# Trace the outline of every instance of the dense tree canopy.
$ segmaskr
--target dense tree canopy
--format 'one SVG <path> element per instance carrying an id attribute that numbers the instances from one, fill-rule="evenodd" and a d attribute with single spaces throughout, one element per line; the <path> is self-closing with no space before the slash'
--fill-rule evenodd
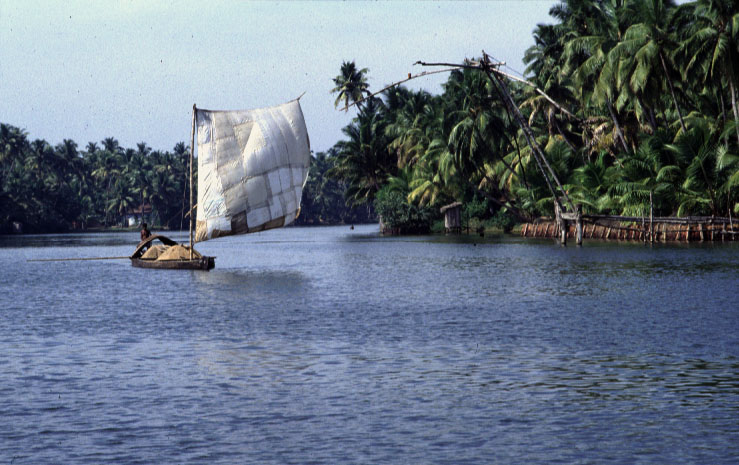
<path id="1" fill-rule="evenodd" d="M 188 227 L 189 219 L 186 215 L 189 207 L 189 147 L 180 141 L 171 151 L 156 151 L 143 142 L 132 148 L 122 148 L 114 137 L 107 138 L 99 143 L 89 142 L 82 151 L 73 140 L 65 140 L 54 148 L 43 140 L 29 140 L 23 129 L 0 123 L 0 234 L 11 232 L 14 221 L 22 224 L 24 232 L 54 232 L 101 227 L 126 226 L 125 220 L 129 214 L 144 211 L 144 219 L 158 228 L 181 229 Z M 321 152 L 313 156 L 308 180 L 305 187 L 298 224 L 320 224 L 361 223 L 375 220 L 372 207 L 352 208 L 345 204 L 346 183 L 327 176 L 340 158 Z M 197 163 L 194 170 L 197 177 Z"/>
<path id="2" fill-rule="evenodd" d="M 138 143 L 136 149 L 121 147 L 115 138 L 106 138 L 99 144 L 91 142 L 81 152 L 74 141 L 66 140 L 54 147 L 42 140 L 29 141 L 26 133 L 20 129 L 6 124 L 0 124 L 0 231 L 8 232 L 13 222 L 22 222 L 25 232 L 47 232 L 99 226 L 121 225 L 126 215 L 137 209 L 141 212 L 143 204 L 152 207 L 147 219 L 162 227 L 179 228 L 184 222 L 189 175 L 188 166 L 189 148 L 179 142 L 171 152 L 154 151 L 146 143 Z"/>
<path id="3" fill-rule="evenodd" d="M 525 54 L 528 79 L 551 98 L 547 99 L 532 87 L 511 81 L 505 85 L 531 128 L 539 147 L 571 198 L 589 213 L 646 215 L 652 194 L 657 215 L 704 215 L 725 216 L 739 214 L 739 108 L 736 96 L 739 74 L 739 3 L 734 0 L 701 0 L 676 6 L 671 0 L 566 0 L 554 6 L 550 12 L 555 24 L 539 24 L 534 31 L 534 44 Z M 380 98 L 365 99 L 352 123 L 343 131 L 347 138 L 336 145 L 336 167 L 331 174 L 348 185 L 346 201 L 353 205 L 367 203 L 388 186 L 404 194 L 408 203 L 437 206 L 457 200 L 485 199 L 489 206 L 521 220 L 553 214 L 553 195 L 520 126 L 504 104 L 502 88 L 480 70 L 464 69 L 452 71 L 439 97 L 395 86 Z M 362 83 L 367 69 L 359 72 Z"/>
<path id="4" fill-rule="evenodd" d="M 315 153 L 298 222 L 305 224 L 370 221 L 378 194 L 383 198 L 383 210 L 400 199 L 427 212 L 454 201 L 485 206 L 475 213 L 508 225 L 501 215 L 521 221 L 552 214 L 555 200 L 534 147 L 539 147 L 570 198 L 588 213 L 646 215 L 652 197 L 656 215 L 737 215 L 739 206 L 739 0 L 699 0 L 679 5 L 670 0 L 565 0 L 551 8 L 552 24 L 539 24 L 533 31 L 534 45 L 525 53 L 527 79 L 546 94 L 520 82 L 496 81 L 479 69 L 452 70 L 440 96 L 393 86 L 380 97 L 370 95 L 366 68 L 358 68 L 354 62 L 343 62 L 333 82 L 337 109 L 356 102 L 356 116 L 343 131 L 344 137 L 325 153 Z M 112 137 L 80 149 L 74 141 L 66 140 L 54 147 L 42 140 L 30 140 L 23 130 L 3 123 L 0 127 L 0 230 L 7 232 L 13 221 L 23 222 L 28 231 L 65 230 L 77 225 L 111 225 L 120 223 L 124 214 L 149 203 L 153 222 L 175 228 L 185 223 L 188 148 L 180 142 L 169 152 L 154 151 L 144 143 L 125 149 Z M 521 115 L 514 115 L 505 93 L 510 93 Z M 522 131 L 522 120 L 532 130 Z"/>

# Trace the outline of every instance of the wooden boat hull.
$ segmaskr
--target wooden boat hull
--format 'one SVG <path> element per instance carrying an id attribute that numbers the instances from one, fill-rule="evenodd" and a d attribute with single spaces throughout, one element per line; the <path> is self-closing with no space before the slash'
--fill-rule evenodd
<path id="1" fill-rule="evenodd" d="M 215 257 L 202 256 L 204 257 L 188 260 L 148 260 L 137 258 L 131 258 L 132 266 L 141 268 L 158 269 L 178 269 L 201 270 L 207 271 L 215 267 Z"/>
<path id="2" fill-rule="evenodd" d="M 144 253 L 151 245 L 154 240 L 158 240 L 163 244 L 167 246 L 174 246 L 178 243 L 162 235 L 153 235 L 139 243 L 133 254 L 129 257 L 133 266 L 138 268 L 183 270 L 187 269 L 192 270 L 203 270 L 207 271 L 215 267 L 215 257 L 204 256 L 197 258 L 190 259 L 168 260 L 142 259 Z"/>

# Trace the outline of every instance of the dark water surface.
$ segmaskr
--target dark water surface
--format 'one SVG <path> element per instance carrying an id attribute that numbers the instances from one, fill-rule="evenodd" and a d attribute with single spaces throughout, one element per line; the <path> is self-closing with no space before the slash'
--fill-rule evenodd
<path id="1" fill-rule="evenodd" d="M 199 243 L 200 252 L 218 257 L 212 272 L 141 270 L 124 261 L 26 262 L 30 258 L 116 256 L 132 253 L 138 233 L 0 237 L 0 463 L 28 464 L 119 463 L 287 464 L 633 463 L 739 464 L 739 249 L 736 245 L 646 246 L 638 244 L 586 242 L 586 246 L 561 248 L 552 242 L 495 237 L 474 244 L 472 239 L 435 237 L 383 238 L 376 235 L 377 226 L 325 228 L 290 228 Z"/>

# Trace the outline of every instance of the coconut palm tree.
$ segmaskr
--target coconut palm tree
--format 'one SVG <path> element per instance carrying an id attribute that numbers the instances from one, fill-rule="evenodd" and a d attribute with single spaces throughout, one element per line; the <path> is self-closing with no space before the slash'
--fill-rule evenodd
<path id="1" fill-rule="evenodd" d="M 566 30 L 562 37 L 565 41 L 563 57 L 565 61 L 563 72 L 571 75 L 578 91 L 577 99 L 582 103 L 586 123 L 594 112 L 601 117 L 600 107 L 605 107 L 612 122 L 615 138 L 626 153 L 630 150 L 618 113 L 617 103 L 618 97 L 618 60 L 608 54 L 618 43 L 624 28 L 624 18 L 626 14 L 624 6 L 617 0 L 592 2 L 578 0 L 567 2 L 569 14 L 559 14 L 563 18 L 562 27 Z"/>
<path id="2" fill-rule="evenodd" d="M 335 86 L 330 92 L 338 94 L 334 104 L 337 109 L 343 99 L 345 111 L 348 110 L 349 102 L 356 103 L 369 93 L 366 74 L 368 73 L 368 68 L 357 69 L 355 62 L 344 61 L 341 66 L 340 73 L 333 80 Z"/>
<path id="3" fill-rule="evenodd" d="M 98 181 L 98 192 L 105 191 L 103 206 L 104 224 L 107 227 L 109 217 L 108 214 L 111 210 L 109 206 L 114 184 L 121 175 L 123 164 L 124 166 L 122 149 L 115 138 L 109 137 L 102 141 L 104 149 L 96 153 L 95 161 L 91 175 Z"/>
<path id="4" fill-rule="evenodd" d="M 736 0 L 697 0 L 696 2 L 681 6 L 681 8 L 692 13 L 690 19 L 691 33 L 685 42 L 680 46 L 679 51 L 687 60 L 684 75 L 686 79 L 697 71 L 702 75 L 704 84 L 712 85 L 718 87 L 728 86 L 732 110 L 734 115 L 737 143 L 739 143 L 739 102 L 737 102 L 737 86 L 739 82 L 739 7 Z"/>
<path id="5" fill-rule="evenodd" d="M 725 208 L 721 210 L 727 212 L 729 216 L 739 213 L 739 177 L 739 155 L 729 151 L 726 145 L 722 145 L 717 148 L 716 155 L 717 155 L 716 170 L 721 183 L 717 194 L 721 200 L 726 199 L 726 203 Z"/>
<path id="6" fill-rule="evenodd" d="M 642 100 L 649 95 L 660 96 L 664 82 L 666 83 L 676 111 L 682 131 L 687 130 L 676 94 L 673 76 L 676 72 L 670 57 L 677 46 L 672 27 L 672 14 L 675 4 L 669 0 L 644 0 L 633 3 L 633 9 L 639 22 L 628 27 L 622 40 L 609 52 L 614 55 L 613 61 L 619 63 L 619 73 L 628 77 L 629 88 Z"/>
<path id="7" fill-rule="evenodd" d="M 721 198 L 719 194 L 723 183 L 720 175 L 723 170 L 719 167 L 718 160 L 725 148 L 720 149 L 706 123 L 693 125 L 686 133 L 680 135 L 674 144 L 668 144 L 666 148 L 685 164 L 683 181 L 681 187 L 683 194 L 679 200 L 677 215 L 694 214 L 702 214 L 719 215 Z M 730 160 L 723 155 L 722 167 L 727 167 L 726 161 Z"/>
<path id="8" fill-rule="evenodd" d="M 568 76 L 563 73 L 563 62 L 559 59 L 564 51 L 561 38 L 561 28 L 551 25 L 540 25 L 534 31 L 534 38 L 535 44 L 526 51 L 523 61 L 527 64 L 526 73 L 533 74 L 533 79 L 538 87 L 554 100 L 569 107 L 575 107 L 576 102 L 572 88 L 572 83 Z M 572 149 L 576 149 L 558 115 L 559 111 L 550 101 L 531 87 L 526 87 L 523 91 L 526 99 L 521 106 L 530 108 L 529 125 L 535 125 L 536 118 L 540 115 L 544 116 L 550 137 L 556 132 Z"/>
<path id="9" fill-rule="evenodd" d="M 376 98 L 370 98 L 360 110 L 358 116 L 353 123 L 341 130 L 348 139 L 340 141 L 335 145 L 338 150 L 335 166 L 330 170 L 329 175 L 347 183 L 346 200 L 349 205 L 370 204 L 376 194 L 388 177 L 395 174 L 397 169 L 397 158 L 388 148 L 389 143 L 385 133 L 387 122 L 383 118 L 381 112 L 382 102 Z"/>

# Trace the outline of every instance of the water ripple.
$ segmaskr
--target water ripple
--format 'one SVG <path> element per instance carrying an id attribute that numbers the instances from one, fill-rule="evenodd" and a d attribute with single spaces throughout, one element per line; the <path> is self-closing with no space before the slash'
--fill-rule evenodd
<path id="1" fill-rule="evenodd" d="M 114 262 L 74 262 L 25 263 L 26 258 L 128 254 L 136 236 L 124 234 L 0 238 L 0 267 L 17 271 L 0 275 L 0 418 L 0 456 L 10 463 L 260 463 L 448 463 L 695 463 L 734 464 L 739 456 L 739 313 L 736 301 L 739 250 L 738 246 L 680 247 L 590 243 L 582 248 L 560 248 L 551 242 L 501 238 L 380 238 L 361 225 L 351 232 L 346 228 L 293 228 L 202 243 L 200 251 L 218 256 L 217 268 L 209 273 L 149 272 Z"/>

